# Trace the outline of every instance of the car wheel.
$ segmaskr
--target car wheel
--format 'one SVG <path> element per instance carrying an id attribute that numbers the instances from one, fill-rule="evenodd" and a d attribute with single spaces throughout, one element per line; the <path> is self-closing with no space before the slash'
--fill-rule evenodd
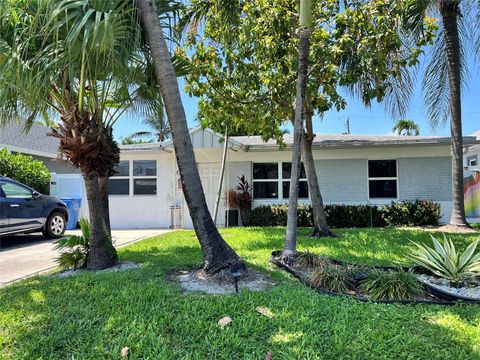
<path id="1" fill-rule="evenodd" d="M 45 237 L 50 239 L 59 237 L 64 234 L 66 225 L 66 221 L 64 213 L 59 212 L 53 212 L 48 218 L 44 228 L 42 232 Z"/>

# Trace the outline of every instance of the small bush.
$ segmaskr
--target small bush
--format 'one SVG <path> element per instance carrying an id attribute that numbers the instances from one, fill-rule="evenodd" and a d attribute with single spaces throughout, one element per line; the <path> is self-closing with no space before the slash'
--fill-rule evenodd
<path id="1" fill-rule="evenodd" d="M 49 185 L 51 176 L 49 171 L 41 161 L 34 160 L 31 156 L 15 153 L 17 154 L 10 154 L 5 148 L 0 151 L 0 175 L 5 176 L 22 183 L 42 193 L 47 194 L 49 193 Z"/>
<path id="2" fill-rule="evenodd" d="M 82 233 L 81 237 L 76 235 L 59 239 L 56 243 L 55 250 L 60 250 L 61 252 L 57 260 L 59 266 L 61 270 L 78 269 L 86 266 L 86 262 L 90 251 L 89 243 L 90 229 L 88 220 L 82 218 L 79 222 Z"/>
<path id="3" fill-rule="evenodd" d="M 304 268 L 310 269 L 319 268 L 328 264 L 329 264 L 329 261 L 325 258 L 319 255 L 311 253 L 307 251 L 306 252 L 302 252 L 297 255 L 294 259 L 294 264 L 297 266 Z"/>
<path id="4" fill-rule="evenodd" d="M 338 265 L 327 265 L 322 267 L 317 270 L 313 271 L 309 278 L 309 282 L 313 285 L 317 286 L 329 291 L 340 293 L 344 293 L 353 288 L 354 286 L 354 282 L 351 271 L 346 267 Z"/>
<path id="5" fill-rule="evenodd" d="M 392 202 L 391 204 L 382 206 L 358 205 L 347 205 L 333 204 L 324 206 L 327 215 L 329 226 L 336 228 L 355 227 L 359 227 L 408 226 L 438 225 L 440 217 L 440 204 L 426 200 Z M 288 210 L 288 205 L 263 205 L 252 209 L 250 216 L 250 226 L 286 226 Z M 297 225 L 301 227 L 313 227 L 313 211 L 311 205 L 299 205 L 297 212 Z"/>
<path id="6" fill-rule="evenodd" d="M 408 300 L 423 293 L 423 287 L 412 272 L 400 269 L 397 271 L 386 271 L 375 269 L 370 271 L 366 274 L 366 278 L 360 282 L 359 290 L 364 291 L 373 300 Z"/>

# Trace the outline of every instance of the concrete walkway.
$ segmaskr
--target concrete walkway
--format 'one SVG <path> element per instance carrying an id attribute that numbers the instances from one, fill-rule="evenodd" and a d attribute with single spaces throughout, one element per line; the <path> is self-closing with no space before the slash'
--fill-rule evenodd
<path id="1" fill-rule="evenodd" d="M 55 259 L 58 254 L 54 249 L 54 240 L 45 240 L 41 234 L 29 234 L 0 238 L 0 287 L 8 283 L 28 277 L 56 267 Z M 133 242 L 159 235 L 172 231 L 167 229 L 137 229 L 133 230 L 112 230 L 112 236 L 114 241 L 115 247 L 121 247 Z M 80 235 L 80 230 L 66 231 L 70 235 Z"/>

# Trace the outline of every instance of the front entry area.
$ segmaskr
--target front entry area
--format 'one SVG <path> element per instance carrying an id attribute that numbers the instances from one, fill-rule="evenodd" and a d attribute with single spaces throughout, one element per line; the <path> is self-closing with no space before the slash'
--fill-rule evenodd
<path id="1" fill-rule="evenodd" d="M 220 165 L 213 163 L 199 163 L 198 168 L 202 183 L 207 203 L 210 213 L 213 217 L 215 202 L 218 189 L 219 182 L 220 176 Z M 220 201 L 218 215 L 216 221 L 216 225 L 219 227 L 225 227 L 225 202 L 224 198 L 225 186 L 225 178 L 224 180 L 223 187 Z"/>

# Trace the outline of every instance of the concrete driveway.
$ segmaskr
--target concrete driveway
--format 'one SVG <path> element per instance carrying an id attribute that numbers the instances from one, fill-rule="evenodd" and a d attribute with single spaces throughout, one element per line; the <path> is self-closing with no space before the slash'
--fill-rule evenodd
<path id="1" fill-rule="evenodd" d="M 54 240 L 45 240 L 41 234 L 29 234 L 6 237 L 0 239 L 0 286 L 18 280 L 40 273 L 55 267 L 56 265 L 55 259 L 58 254 L 54 249 Z M 115 247 L 121 247 L 127 244 L 151 237 L 163 234 L 172 231 L 167 229 L 136 229 L 134 230 L 112 230 L 112 237 L 115 242 Z M 80 230 L 66 231 L 68 235 L 80 234 Z"/>

